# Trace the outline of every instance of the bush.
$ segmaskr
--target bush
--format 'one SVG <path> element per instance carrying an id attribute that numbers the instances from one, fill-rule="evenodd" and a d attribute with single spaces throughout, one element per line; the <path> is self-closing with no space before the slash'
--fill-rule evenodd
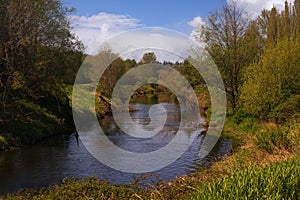
<path id="1" fill-rule="evenodd" d="M 249 116 L 248 114 L 240 109 L 236 111 L 232 117 L 232 119 L 236 124 L 240 124 L 243 120 Z"/>
<path id="2" fill-rule="evenodd" d="M 297 113 L 300 113 L 300 95 L 295 95 L 287 100 L 287 101 L 281 104 L 274 109 L 270 115 L 270 119 L 271 118 L 275 119 L 277 123 L 283 123 L 289 120 L 294 117 Z"/>
<path id="3" fill-rule="evenodd" d="M 255 144 L 260 148 L 264 149 L 271 153 L 282 150 L 293 151 L 294 151 L 299 148 L 300 130 L 300 123 L 298 122 L 297 122 L 292 124 L 283 126 L 284 127 L 267 127 L 263 130 L 259 132 L 258 133 L 257 131 Z"/>
<path id="4" fill-rule="evenodd" d="M 241 131 L 246 133 L 250 133 L 253 134 L 262 128 L 261 127 L 261 126 L 258 119 L 253 117 L 253 116 L 247 113 L 242 110 L 237 110 L 234 115 L 230 118 L 237 126 L 236 128 Z"/>

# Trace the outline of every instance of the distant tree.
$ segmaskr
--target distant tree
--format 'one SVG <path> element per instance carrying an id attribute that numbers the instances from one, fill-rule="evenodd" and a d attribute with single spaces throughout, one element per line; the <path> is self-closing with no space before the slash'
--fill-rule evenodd
<path id="1" fill-rule="evenodd" d="M 258 62 L 263 54 L 264 46 L 264 39 L 260 31 L 258 23 L 256 20 L 250 22 L 244 35 L 242 39 L 241 40 L 241 48 L 240 46 L 241 51 L 240 52 L 242 60 L 240 61 L 244 64 L 244 68 L 251 64 Z"/>
<path id="2" fill-rule="evenodd" d="M 142 58 L 140 62 L 140 64 L 142 64 L 155 63 L 157 60 L 157 58 L 154 52 L 147 52 L 149 53 L 145 53 Z"/>
<path id="3" fill-rule="evenodd" d="M 135 60 L 133 59 L 134 60 L 127 59 L 123 62 L 125 62 L 125 70 L 126 72 L 133 68 L 137 66 L 137 64 Z"/>
<path id="4" fill-rule="evenodd" d="M 285 1 L 285 6 L 283 20 L 284 18 L 283 27 L 282 25 L 283 29 L 283 34 L 285 38 L 290 39 L 291 37 L 291 15 L 289 5 L 287 1 Z"/>
<path id="5" fill-rule="evenodd" d="M 192 87 L 196 87 L 198 85 L 203 84 L 205 83 L 202 77 L 198 71 L 188 60 L 184 60 L 184 62 L 182 63 L 178 63 L 175 67 L 188 81 L 191 85 Z"/>
<path id="6" fill-rule="evenodd" d="M 270 17 L 270 11 L 265 9 L 263 10 L 262 10 L 260 15 L 257 17 L 256 21 L 260 31 L 260 34 L 265 38 L 267 34 L 268 24 Z"/>
<path id="7" fill-rule="evenodd" d="M 292 8 L 292 12 L 293 18 L 291 23 L 293 26 L 292 25 L 292 30 L 294 38 L 300 39 L 300 2 L 299 0 L 295 0 L 293 5 Z"/>
<path id="8" fill-rule="evenodd" d="M 122 76 L 125 72 L 125 62 L 119 57 L 118 57 L 109 65 L 103 74 L 100 80 L 100 84 L 101 88 L 100 90 L 102 94 L 108 97 L 111 97 L 113 90 L 117 82 Z"/>
<path id="9" fill-rule="evenodd" d="M 272 8 L 270 14 L 270 18 L 268 22 L 267 30 L 267 34 L 266 45 L 268 45 L 272 46 L 276 45 L 278 37 L 278 25 L 277 10 L 276 8 Z"/>

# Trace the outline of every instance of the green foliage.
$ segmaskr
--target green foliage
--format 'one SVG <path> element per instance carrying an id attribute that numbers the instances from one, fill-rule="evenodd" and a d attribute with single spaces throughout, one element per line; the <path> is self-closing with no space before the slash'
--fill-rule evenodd
<path id="1" fill-rule="evenodd" d="M 291 151 L 296 151 L 299 149 L 300 137 L 300 125 L 299 121 L 294 123 L 290 124 L 280 127 L 265 127 L 264 130 L 260 131 L 256 133 L 256 139 L 255 143 L 257 147 L 267 150 L 270 153 L 274 153 L 279 152 L 283 150 Z"/>
<path id="2" fill-rule="evenodd" d="M 140 62 L 139 63 L 139 64 L 143 64 L 156 63 L 157 59 L 157 58 L 154 52 L 147 52 L 146 54 L 145 52 Z"/>
<path id="3" fill-rule="evenodd" d="M 272 46 L 274 46 L 276 44 L 278 37 L 278 31 L 279 33 L 278 27 L 277 14 L 277 10 L 274 6 L 271 10 L 270 15 L 270 17 L 268 21 L 267 34 L 266 44 Z"/>
<path id="4" fill-rule="evenodd" d="M 1 28 L 0 33 L 0 96 L 1 100 L 0 109 L 0 131 L 13 134 L 14 139 L 6 141 L 14 144 L 13 140 L 28 144 L 34 143 L 42 138 L 73 127 L 72 113 L 69 103 L 69 94 L 65 89 L 67 84 L 73 83 L 82 58 L 82 45 L 71 32 L 68 19 L 71 10 L 65 8 L 60 0 L 37 0 L 33 2 L 29 0 L 18 1 L 18 0 L 5 1 L 1 0 L 0 5 L 0 24 Z"/>
<path id="5" fill-rule="evenodd" d="M 6 140 L 3 136 L 0 135 L 0 150 L 4 150 L 8 148 L 9 146 Z"/>
<path id="6" fill-rule="evenodd" d="M 275 109 L 279 105 L 288 99 L 293 95 L 299 94 L 300 82 L 300 61 L 299 50 L 300 52 L 300 47 L 298 43 L 293 43 L 286 41 L 279 42 L 275 47 L 267 49 L 263 58 L 259 63 L 249 66 L 245 72 L 244 77 L 245 80 L 241 90 L 240 102 L 241 106 L 246 112 L 263 119 L 267 117 L 269 113 Z"/>
<path id="7" fill-rule="evenodd" d="M 223 179 L 203 186 L 197 189 L 197 191 L 192 199 L 253 199 L 295 199 L 299 199 L 300 189 L 299 185 L 300 181 L 300 160 L 290 160 L 288 161 L 274 164 L 263 168 L 259 168 L 250 166 L 247 170 L 237 172 Z"/>
<path id="8" fill-rule="evenodd" d="M 188 81 L 193 88 L 196 89 L 196 87 L 201 85 L 205 83 L 202 77 L 199 73 L 197 69 L 187 60 L 186 60 L 182 63 L 177 63 L 179 64 L 175 66 L 176 70 L 178 70 Z"/>
<path id="9" fill-rule="evenodd" d="M 241 109 L 239 109 L 232 115 L 230 115 L 227 117 L 226 126 L 229 126 L 229 128 L 232 128 L 241 132 L 246 133 L 252 135 L 263 128 L 258 119 L 249 114 L 245 112 Z"/>
<path id="10" fill-rule="evenodd" d="M 15 113 L 12 115 L 8 115 L 5 117 L 9 118 L 9 122 L 6 124 L 5 131 L 12 133 L 12 137 L 8 142 L 13 145 L 19 145 L 15 143 L 14 138 L 18 138 L 19 141 L 23 144 L 32 144 L 46 137 L 65 131 L 64 126 L 64 120 L 58 117 L 45 108 L 35 103 L 24 100 L 18 100 L 14 108 L 11 108 L 10 113 Z"/>
<path id="11" fill-rule="evenodd" d="M 105 181 L 101 181 L 98 179 L 91 177 L 84 179 L 80 180 L 74 179 L 65 179 L 62 181 L 62 185 L 58 186 L 52 186 L 48 188 L 37 190 L 26 190 L 19 193 L 14 194 L 5 196 L 4 199 L 10 200 L 20 200 L 24 199 L 25 200 L 29 199 L 42 200 L 46 199 L 65 200 L 74 199 L 72 200 L 89 199 L 109 199 L 113 200 L 122 199 L 129 199 L 134 194 L 133 190 L 129 189 L 124 186 L 114 186 L 109 184 Z"/>
<path id="12" fill-rule="evenodd" d="M 288 132 L 289 131 L 278 128 L 270 127 L 266 129 L 257 133 L 256 136 L 257 138 L 255 143 L 257 147 L 264 149 L 270 153 L 272 153 L 278 151 L 282 149 L 288 149 L 290 148 L 289 144 L 290 145 L 288 138 Z"/>
<path id="13" fill-rule="evenodd" d="M 257 24 L 254 22 L 250 23 L 250 22 L 243 10 L 240 9 L 234 1 L 233 3 L 226 5 L 219 11 L 212 13 L 208 19 L 207 25 L 203 26 L 200 31 L 203 37 L 199 37 L 207 43 L 206 48 L 221 73 L 226 89 L 229 104 L 234 112 L 235 111 L 240 93 L 240 88 L 242 84 L 243 69 L 259 58 L 262 48 L 262 37 L 260 34 Z"/>
<path id="14" fill-rule="evenodd" d="M 276 107 L 270 114 L 270 118 L 275 119 L 276 122 L 279 123 L 283 123 L 292 119 L 299 113 L 300 113 L 300 95 L 297 95 L 293 96 L 286 101 Z"/>

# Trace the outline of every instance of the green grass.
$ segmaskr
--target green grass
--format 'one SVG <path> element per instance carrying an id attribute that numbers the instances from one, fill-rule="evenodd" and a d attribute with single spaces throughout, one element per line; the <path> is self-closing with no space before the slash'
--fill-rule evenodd
<path id="1" fill-rule="evenodd" d="M 64 126 L 64 120 L 56 115 L 52 113 L 47 109 L 33 102 L 22 99 L 14 102 L 14 107 L 10 108 L 10 112 L 11 114 L 6 117 L 10 120 L 5 124 L 5 131 L 2 136 L 6 139 L 7 143 L 11 146 L 19 146 L 25 144 L 33 144 L 45 138 L 59 133 L 59 131 L 63 132 Z"/>
<path id="2" fill-rule="evenodd" d="M 80 180 L 74 179 L 65 179 L 62 181 L 62 185 L 58 186 L 52 186 L 44 189 L 30 190 L 25 190 L 18 193 L 13 194 L 4 196 L 4 199 L 11 200 L 26 200 L 30 199 L 41 200 L 49 199 L 58 200 L 66 200 L 73 199 L 71 200 L 92 199 L 108 199 L 112 200 L 123 199 L 128 199 L 135 194 L 134 193 L 133 190 L 129 189 L 124 186 L 115 186 L 111 185 L 104 181 L 99 181 L 101 180 L 91 177 L 84 179 Z"/>
<path id="3" fill-rule="evenodd" d="M 203 185 L 197 189 L 192 199 L 253 199 L 299 199 L 300 197 L 300 161 L 295 159 L 284 162 L 278 163 L 261 168 L 255 167 L 250 166 L 247 170 L 241 171 L 234 173 L 228 177 L 222 179 L 214 182 L 207 185 Z"/>
<path id="4" fill-rule="evenodd" d="M 73 106 L 74 111 L 80 116 L 84 118 L 85 116 L 89 116 L 95 112 L 97 113 L 97 115 L 101 116 L 107 113 L 107 106 L 103 104 L 105 103 L 99 101 L 98 94 L 93 93 L 95 92 L 94 84 L 79 84 L 74 86 L 73 91 L 74 92 L 74 88 L 77 91 L 74 93 L 73 93 L 72 100 L 76 102 L 76 106 Z"/>
<path id="5" fill-rule="evenodd" d="M 263 130 L 256 133 L 256 138 L 255 143 L 258 147 L 266 150 L 270 153 L 274 153 L 279 152 L 282 150 L 291 151 L 289 152 L 296 151 L 299 149 L 300 141 L 300 121 L 296 122 L 294 122 L 283 126 L 271 127 L 265 127 Z"/>
<path id="6" fill-rule="evenodd" d="M 6 140 L 3 136 L 0 135 L 0 150 L 4 150 L 8 148 L 9 145 L 8 144 Z"/>

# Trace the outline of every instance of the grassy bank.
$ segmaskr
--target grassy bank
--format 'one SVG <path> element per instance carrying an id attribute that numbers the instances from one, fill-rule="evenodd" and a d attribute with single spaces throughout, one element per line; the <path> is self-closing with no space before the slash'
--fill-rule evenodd
<path id="1" fill-rule="evenodd" d="M 36 190 L 27 190 L 5 196 L 4 199 L 167 199 L 276 199 L 299 199 L 300 173 L 299 142 L 299 120 L 292 121 L 283 125 L 278 125 L 262 123 L 252 118 L 244 118 L 241 120 L 237 120 L 235 115 L 227 119 L 223 137 L 232 139 L 234 151 L 232 156 L 227 156 L 221 161 L 215 163 L 209 168 L 187 176 L 180 177 L 173 181 L 144 186 L 143 189 L 136 189 L 140 186 L 138 181 L 129 185 L 117 186 L 108 184 L 95 178 L 91 178 L 80 180 L 64 180 L 62 185 Z M 278 131 L 274 135 L 274 130 Z"/>
<path id="2" fill-rule="evenodd" d="M 299 190 L 300 179 L 299 175 L 300 171 L 300 159 L 288 159 L 290 160 L 278 162 L 260 167 L 251 165 L 244 170 L 233 172 L 222 178 L 215 178 L 211 176 L 212 170 L 197 175 L 180 178 L 173 182 L 162 184 L 158 186 L 153 186 L 154 190 L 148 190 L 136 191 L 132 189 L 133 185 L 125 186 L 116 186 L 110 185 L 105 182 L 92 177 L 80 180 L 76 180 L 64 179 L 62 186 L 53 186 L 45 189 L 35 190 L 28 190 L 11 195 L 6 196 L 4 199 L 18 200 L 29 199 L 113 199 L 188 199 L 253 199 L 299 199 L 300 189 Z"/>
<path id="3" fill-rule="evenodd" d="M 73 131 L 74 129 L 72 114 L 72 110 L 70 104 L 70 99 L 67 97 L 71 95 L 72 88 L 62 84 L 59 89 L 52 93 L 49 93 L 47 97 L 36 100 L 26 98 L 20 99 L 14 99 L 2 114 L 5 118 L 5 121 L 0 129 L 0 150 L 7 150 L 26 145 L 33 145 L 44 139 L 55 135 Z"/>

